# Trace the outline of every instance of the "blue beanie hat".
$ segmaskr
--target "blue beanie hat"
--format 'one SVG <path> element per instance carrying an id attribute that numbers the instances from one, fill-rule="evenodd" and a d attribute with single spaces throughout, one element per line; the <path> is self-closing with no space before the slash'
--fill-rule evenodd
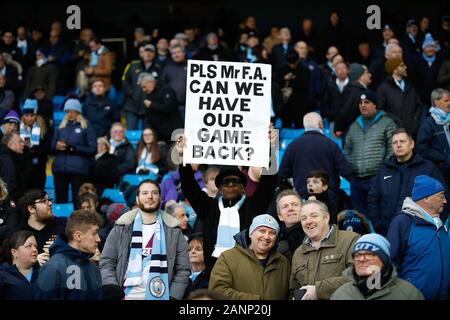
<path id="1" fill-rule="evenodd" d="M 37 100 L 33 99 L 26 99 L 22 108 L 22 112 L 25 114 L 26 113 L 30 113 L 37 114 L 38 108 L 38 104 Z"/>
<path id="2" fill-rule="evenodd" d="M 66 100 L 63 111 L 66 112 L 69 110 L 77 111 L 77 112 L 81 114 L 82 112 L 82 107 L 80 101 L 77 99 L 71 98 L 67 100 Z"/>
<path id="3" fill-rule="evenodd" d="M 428 46 L 432 46 L 436 47 L 436 44 L 431 34 L 429 33 L 428 32 L 425 36 L 422 47 L 424 49 Z"/>
<path id="4" fill-rule="evenodd" d="M 249 235 L 250 235 L 258 228 L 262 226 L 265 226 L 271 228 L 275 230 L 277 235 L 278 235 L 280 228 L 278 223 L 275 219 L 275 218 L 268 214 L 257 215 L 253 220 L 252 223 L 249 229 Z"/>
<path id="5" fill-rule="evenodd" d="M 416 202 L 417 201 L 422 199 L 440 192 L 445 191 L 445 189 L 441 182 L 428 176 L 424 175 L 420 175 L 415 178 L 415 180 L 412 192 L 412 200 Z"/>
<path id="6" fill-rule="evenodd" d="M 360 251 L 366 251 L 371 252 L 379 256 L 379 257 L 385 265 L 390 263 L 390 244 L 386 238 L 379 234 L 374 233 L 370 233 L 362 236 L 357 240 L 353 249 L 353 255 Z"/>

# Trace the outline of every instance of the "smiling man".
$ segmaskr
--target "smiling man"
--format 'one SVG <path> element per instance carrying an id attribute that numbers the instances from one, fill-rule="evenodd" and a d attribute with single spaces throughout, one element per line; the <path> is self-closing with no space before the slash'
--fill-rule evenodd
<path id="1" fill-rule="evenodd" d="M 394 131 L 392 137 L 392 148 L 394 155 L 382 163 L 374 182 L 369 193 L 369 211 L 367 216 L 371 221 L 376 232 L 381 234 L 386 235 L 390 223 L 397 213 L 401 211 L 402 205 L 406 197 L 410 195 L 413 188 L 415 178 L 420 175 L 426 175 L 438 180 L 445 186 L 444 178 L 437 166 L 430 161 L 425 159 L 419 154 L 414 153 L 415 144 L 411 135 L 404 128 L 399 128 Z"/>
<path id="2" fill-rule="evenodd" d="M 349 280 L 342 275 L 342 271 L 353 264 L 352 249 L 359 235 L 351 231 L 340 231 L 336 225 L 329 226 L 330 215 L 325 204 L 316 200 L 308 200 L 303 205 L 300 212 L 300 219 L 303 230 L 306 235 L 304 242 L 295 252 L 292 261 L 292 269 L 290 281 L 290 289 L 294 290 L 298 289 L 307 291 L 303 295 L 302 300 L 308 300 L 329 299 L 334 291 Z"/>
<path id="3" fill-rule="evenodd" d="M 387 238 L 391 245 L 390 253 L 394 264 L 398 270 L 400 278 L 404 279 L 410 282 L 421 291 L 426 300 L 445 299 L 449 289 L 450 279 L 450 237 L 440 217 L 447 202 L 444 192 L 446 188 L 438 181 L 425 175 L 419 175 L 415 179 L 411 197 L 407 197 L 403 203 L 402 212 L 394 218 L 389 227 Z"/>
<path id="4" fill-rule="evenodd" d="M 267 214 L 263 214 L 255 217 L 252 222 L 250 228 L 239 233 L 234 236 L 236 243 L 235 247 L 221 254 L 212 271 L 208 289 L 221 293 L 230 299 L 235 300 L 287 300 L 289 291 L 288 287 L 290 268 L 288 259 L 279 253 L 273 250 L 279 230 L 279 225 L 273 217 Z"/>
<path id="5" fill-rule="evenodd" d="M 295 251 L 301 244 L 304 237 L 304 233 L 301 227 L 300 218 L 300 212 L 302 200 L 297 192 L 293 190 L 287 189 L 279 193 L 276 200 L 278 217 L 281 222 L 280 231 L 278 238 L 278 244 L 277 251 L 283 254 L 291 261 Z"/>
<path id="6" fill-rule="evenodd" d="M 161 201 L 160 186 L 154 180 L 144 180 L 138 185 L 136 200 L 138 208 L 130 211 L 121 216 L 107 238 L 102 254 L 100 264 L 103 282 L 104 299 L 149 300 L 159 300 L 182 299 L 189 281 L 190 269 L 187 243 L 178 227 L 181 222 L 163 211 L 159 210 Z"/>

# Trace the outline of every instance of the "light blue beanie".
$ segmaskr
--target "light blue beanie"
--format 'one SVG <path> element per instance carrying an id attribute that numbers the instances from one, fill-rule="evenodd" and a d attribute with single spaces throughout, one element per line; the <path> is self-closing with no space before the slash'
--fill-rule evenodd
<path id="1" fill-rule="evenodd" d="M 253 220 L 252 223 L 249 229 L 249 234 L 250 236 L 253 232 L 255 230 L 259 227 L 264 226 L 274 229 L 278 235 L 280 228 L 278 223 L 275 219 L 275 218 L 268 214 L 257 215 Z"/>
<path id="2" fill-rule="evenodd" d="M 71 98 L 67 100 L 66 101 L 64 105 L 64 110 L 62 111 L 66 112 L 69 110 L 77 111 L 77 112 L 81 114 L 82 112 L 82 107 L 80 101 L 77 99 Z"/>

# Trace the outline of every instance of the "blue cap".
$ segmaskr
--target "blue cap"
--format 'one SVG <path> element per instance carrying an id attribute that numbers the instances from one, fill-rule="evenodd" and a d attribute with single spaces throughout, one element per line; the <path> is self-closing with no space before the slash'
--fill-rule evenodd
<path id="1" fill-rule="evenodd" d="M 66 100 L 63 111 L 66 112 L 70 110 L 76 111 L 81 114 L 82 112 L 82 107 L 80 101 L 77 99 L 71 98 L 67 100 Z"/>
<path id="2" fill-rule="evenodd" d="M 357 240 L 353 249 L 353 255 L 360 251 L 366 251 L 371 252 L 378 255 L 385 265 L 386 264 L 390 263 L 390 243 L 386 238 L 379 234 L 374 233 L 370 233 L 362 236 Z"/>
<path id="3" fill-rule="evenodd" d="M 26 99 L 22 108 L 22 112 L 25 114 L 26 113 L 30 113 L 37 114 L 38 108 L 38 104 L 37 100 L 33 99 Z"/>
<path id="4" fill-rule="evenodd" d="M 278 223 L 273 216 L 272 216 L 268 214 L 257 215 L 253 220 L 252 223 L 249 229 L 249 235 L 250 235 L 258 228 L 262 226 L 268 227 L 274 229 L 278 235 L 280 228 Z"/>
<path id="5" fill-rule="evenodd" d="M 412 194 L 412 200 L 416 202 L 417 201 L 422 199 L 440 192 L 445 191 L 443 184 L 437 180 L 425 175 L 420 175 L 415 178 Z"/>

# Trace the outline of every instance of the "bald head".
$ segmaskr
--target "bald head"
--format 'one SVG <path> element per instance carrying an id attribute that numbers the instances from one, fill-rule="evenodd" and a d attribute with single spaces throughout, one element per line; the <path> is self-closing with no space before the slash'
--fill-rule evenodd
<path id="1" fill-rule="evenodd" d="M 323 121 L 321 117 L 318 113 L 314 112 L 310 112 L 305 115 L 303 119 L 303 125 L 305 129 L 318 129 L 322 130 L 323 128 Z"/>
<path id="2" fill-rule="evenodd" d="M 403 54 L 403 50 L 402 49 L 399 45 L 392 43 L 393 44 L 388 44 L 385 49 L 385 58 L 388 59 L 401 59 Z"/>

